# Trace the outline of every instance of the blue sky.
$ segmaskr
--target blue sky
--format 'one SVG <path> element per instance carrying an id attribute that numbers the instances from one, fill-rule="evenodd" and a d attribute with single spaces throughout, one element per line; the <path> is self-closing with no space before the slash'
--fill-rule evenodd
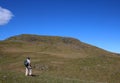
<path id="1" fill-rule="evenodd" d="M 0 25 L 0 40 L 3 40 L 11 36 L 22 34 L 33 34 L 44 35 L 72 37 L 76 38 L 86 43 L 102 48 L 109 51 L 114 52 L 120 53 L 120 37 L 119 39 L 120 33 L 120 0 L 0 0 L 0 7 L 9 10 L 13 14 L 11 18 L 8 22 L 3 25 Z"/>

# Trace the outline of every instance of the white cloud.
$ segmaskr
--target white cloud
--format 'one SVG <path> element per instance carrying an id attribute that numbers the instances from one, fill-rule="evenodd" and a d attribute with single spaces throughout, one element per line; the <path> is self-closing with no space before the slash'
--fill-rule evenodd
<path id="1" fill-rule="evenodd" d="M 0 25 L 5 25 L 6 24 L 12 19 L 13 15 L 11 11 L 7 9 L 0 7 Z"/>

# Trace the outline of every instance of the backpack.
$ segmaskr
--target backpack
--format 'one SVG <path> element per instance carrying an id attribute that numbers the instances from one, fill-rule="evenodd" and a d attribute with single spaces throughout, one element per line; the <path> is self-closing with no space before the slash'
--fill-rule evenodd
<path id="1" fill-rule="evenodd" d="M 24 66 L 26 66 L 26 68 L 29 64 L 26 59 L 24 62 Z"/>

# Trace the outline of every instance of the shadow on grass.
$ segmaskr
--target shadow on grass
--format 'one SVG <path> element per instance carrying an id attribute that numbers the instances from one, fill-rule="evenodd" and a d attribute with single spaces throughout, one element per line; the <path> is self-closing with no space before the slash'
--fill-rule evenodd
<path id="1" fill-rule="evenodd" d="M 29 75 L 32 77 L 39 77 L 39 75 L 31 74 L 33 75 Z"/>

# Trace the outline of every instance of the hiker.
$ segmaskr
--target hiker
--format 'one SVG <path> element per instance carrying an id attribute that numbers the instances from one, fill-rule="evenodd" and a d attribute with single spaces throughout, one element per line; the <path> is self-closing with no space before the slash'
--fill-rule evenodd
<path id="1" fill-rule="evenodd" d="M 26 68 L 25 75 L 27 76 L 31 76 L 32 74 L 32 69 L 31 64 L 30 57 L 26 57 L 28 58 L 24 61 L 24 64 Z"/>

